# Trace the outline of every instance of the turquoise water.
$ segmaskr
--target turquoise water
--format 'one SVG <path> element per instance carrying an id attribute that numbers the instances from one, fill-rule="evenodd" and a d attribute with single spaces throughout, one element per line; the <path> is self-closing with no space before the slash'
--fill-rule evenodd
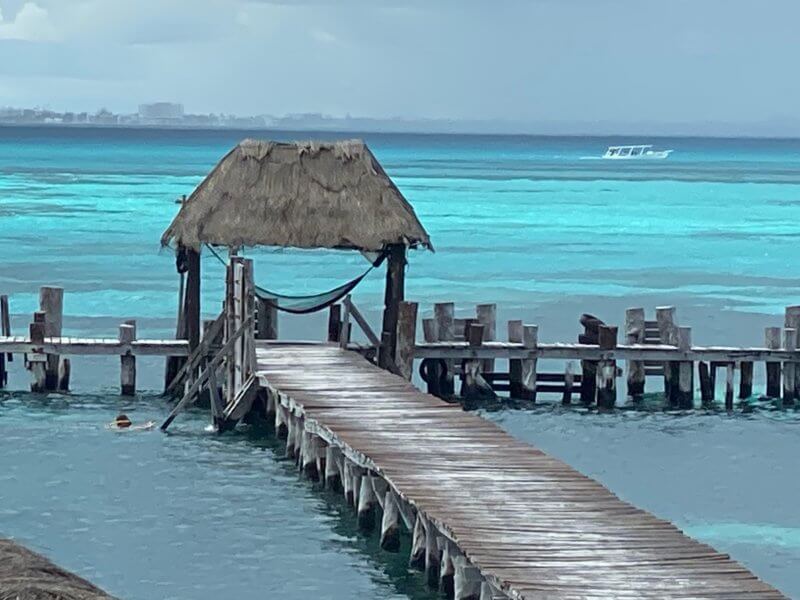
<path id="1" fill-rule="evenodd" d="M 764 326 L 781 324 L 783 306 L 797 303 L 800 280 L 795 268 L 800 198 L 800 141 L 659 139 L 658 146 L 676 150 L 668 161 L 614 162 L 595 160 L 609 144 L 641 140 L 470 136 L 368 135 L 368 143 L 415 208 L 437 251 L 412 253 L 407 292 L 427 312 L 434 301 L 454 300 L 466 314 L 475 302 L 497 301 L 501 320 L 516 317 L 539 323 L 542 341 L 574 340 L 579 313 L 587 311 L 619 324 L 627 306 L 677 305 L 680 322 L 693 326 L 696 343 L 760 344 Z M 113 435 L 102 427 L 122 407 L 138 420 L 164 416 L 167 407 L 152 393 L 130 402 L 116 397 L 117 359 L 75 359 L 72 396 L 43 399 L 20 393 L 0 399 L 0 455 L 7 466 L 0 475 L 0 533 L 15 536 L 124 598 L 266 598 L 432 597 L 400 557 L 387 556 L 355 532 L 352 515 L 336 500 L 313 492 L 279 457 L 280 452 L 257 436 L 206 436 L 202 413 L 176 422 L 175 434 Z M 65 329 L 73 335 L 114 335 L 121 319 L 137 318 L 141 336 L 168 336 L 174 327 L 177 281 L 171 252 L 159 250 L 159 237 L 176 211 L 175 199 L 191 190 L 243 132 L 0 128 L 0 293 L 9 293 L 17 332 L 28 323 L 41 284 L 65 286 Z M 511 431 L 603 481 L 623 497 L 656 512 L 733 555 L 791 595 L 800 596 L 800 520 L 793 505 L 798 493 L 794 469 L 799 430 L 793 413 L 764 413 L 748 416 L 587 415 L 543 409 L 535 412 L 503 411 L 489 415 Z M 329 252 L 255 251 L 257 282 L 285 294 L 327 290 L 365 269 L 358 254 Z M 219 309 L 223 277 L 218 263 L 204 258 L 203 303 L 209 316 Z M 375 272 L 356 290 L 355 300 L 374 323 L 381 302 L 382 274 Z M 322 337 L 323 317 L 281 320 L 286 337 Z M 142 389 L 159 390 L 162 362 L 142 360 L 139 371 Z M 27 376 L 15 362 L 11 388 L 24 389 Z M 321 136 L 278 132 L 270 137 L 292 139 Z"/>

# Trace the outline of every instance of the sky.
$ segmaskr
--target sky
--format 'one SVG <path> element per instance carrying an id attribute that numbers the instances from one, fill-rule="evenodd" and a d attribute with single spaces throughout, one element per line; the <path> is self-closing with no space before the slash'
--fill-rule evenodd
<path id="1" fill-rule="evenodd" d="M 800 122 L 800 0 L 274 0 L 0 0 L 0 106 L 39 106 L 60 110 L 95 110 L 104 106 L 116 112 L 135 112 L 140 102 L 181 101 L 190 113 L 226 112 L 243 115 L 318 112 L 340 116 L 508 120 L 546 122 L 722 122 L 731 124 L 761 122 Z"/>

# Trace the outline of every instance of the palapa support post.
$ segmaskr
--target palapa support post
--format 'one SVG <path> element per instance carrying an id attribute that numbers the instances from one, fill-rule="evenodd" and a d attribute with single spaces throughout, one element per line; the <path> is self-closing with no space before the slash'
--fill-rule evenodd
<path id="1" fill-rule="evenodd" d="M 656 307 L 656 318 L 661 344 L 678 346 L 678 329 L 675 318 L 675 307 L 671 306 Z M 676 407 L 679 393 L 678 381 L 679 375 L 679 369 L 677 361 L 664 362 L 664 393 L 667 406 L 672 407 Z"/>
<path id="2" fill-rule="evenodd" d="M 121 395 L 130 396 L 135 395 L 136 385 L 136 358 L 128 349 L 120 358 L 121 369 L 120 374 L 120 381 Z M 121 344 L 129 344 L 136 340 L 136 321 L 130 320 L 119 326 L 119 340 Z"/>
<path id="3" fill-rule="evenodd" d="M 509 359 L 509 394 L 511 398 L 522 398 L 523 393 L 522 384 L 522 359 Z M 517 343 L 521 344 L 523 341 L 523 320 L 509 320 L 507 324 L 507 335 L 509 343 Z"/>
<path id="4" fill-rule="evenodd" d="M 445 342 L 452 342 L 455 338 L 455 316 L 455 305 L 451 302 L 437 303 L 434 306 L 434 318 L 436 322 L 436 328 L 438 336 L 438 341 Z M 454 360 L 444 360 L 445 371 L 441 387 L 441 392 L 443 397 L 451 397 L 455 394 L 454 367 Z"/>
<path id="5" fill-rule="evenodd" d="M 627 396 L 630 401 L 637 403 L 642 400 L 645 390 L 646 374 L 644 361 L 626 360 L 627 382 Z M 625 329 L 625 337 L 627 345 L 645 344 L 645 333 L 646 325 L 644 308 L 631 308 L 626 310 Z"/>
<path id="6" fill-rule="evenodd" d="M 616 360 L 604 360 L 599 362 L 597 369 L 597 402 L 598 408 L 605 409 L 613 409 L 616 402 Z M 618 327 L 614 326 L 600 325 L 598 329 L 598 344 L 601 350 L 614 350 L 617 346 Z"/>
<path id="7" fill-rule="evenodd" d="M 184 309 L 184 314 L 186 333 L 186 338 L 189 343 L 190 355 L 199 345 L 201 330 L 201 268 L 200 251 L 187 247 L 186 252 L 187 276 Z"/>
<path id="8" fill-rule="evenodd" d="M 328 328 L 327 340 L 331 343 L 338 343 L 340 338 L 341 320 L 341 315 L 342 305 L 337 303 L 332 305 L 329 307 Z"/>
<path id="9" fill-rule="evenodd" d="M 678 368 L 676 403 L 679 409 L 692 409 L 694 405 L 694 386 L 693 365 L 693 361 L 679 361 Z M 692 346 L 691 327 L 678 327 L 678 348 L 683 352 L 687 352 L 691 350 Z"/>
<path id="10" fill-rule="evenodd" d="M 386 247 L 386 260 L 387 264 L 383 319 L 382 326 L 382 341 L 384 333 L 388 334 L 387 343 L 379 353 L 379 365 L 387 370 L 392 361 L 398 365 L 396 356 L 400 303 L 404 301 L 405 291 L 406 246 L 402 244 L 391 244 Z"/>
<path id="11" fill-rule="evenodd" d="M 256 338 L 266 340 L 277 340 L 279 336 L 278 321 L 278 310 L 275 304 L 264 298 L 257 296 L 255 298 L 257 314 Z"/>
<path id="12" fill-rule="evenodd" d="M 791 406 L 794 404 L 795 396 L 797 371 L 795 362 L 790 361 L 783 362 L 783 400 L 784 406 Z M 784 328 L 783 349 L 792 352 L 796 351 L 798 338 L 797 333 L 797 329 L 791 328 Z"/>
<path id="13" fill-rule="evenodd" d="M 496 318 L 497 308 L 496 304 L 478 304 L 476 307 L 476 318 L 478 323 L 484 325 L 483 338 L 484 342 L 496 341 Z M 483 359 L 481 369 L 483 373 L 494 373 L 495 359 Z"/>
<path id="14" fill-rule="evenodd" d="M 28 355 L 28 367 L 31 373 L 32 378 L 31 387 L 31 392 L 42 392 L 47 391 L 46 384 L 46 369 L 47 357 L 41 348 L 44 342 L 46 322 L 46 314 L 42 311 L 38 311 L 34 313 L 34 320 L 29 327 L 29 336 L 32 344 L 41 347 Z"/>
<path id="15" fill-rule="evenodd" d="M 588 406 L 594 404 L 597 394 L 597 369 L 598 365 L 597 361 L 593 361 L 581 360 L 581 369 L 582 373 L 580 398 L 583 405 Z M 589 314 L 583 314 L 580 318 L 580 323 L 584 328 L 584 333 L 578 335 L 578 342 L 582 344 L 598 345 L 598 329 L 600 325 L 604 324 L 601 320 L 594 316 Z"/>
<path id="16" fill-rule="evenodd" d="M 795 305 L 786 307 L 785 312 L 785 319 L 784 328 L 789 329 L 794 329 L 800 333 L 800 305 Z M 793 403 L 800 398 L 800 377 L 798 377 L 798 368 L 795 364 L 794 369 L 795 373 L 794 390 L 792 401 Z"/>
<path id="17" fill-rule="evenodd" d="M 699 361 L 698 366 L 701 396 L 701 404 L 704 409 L 708 409 L 712 407 L 715 399 L 715 387 L 709 369 L 709 364 L 703 361 Z"/>
<path id="18" fill-rule="evenodd" d="M 770 398 L 781 398 L 781 365 L 779 361 L 766 361 L 766 396 Z M 782 331 L 780 327 L 767 327 L 765 330 L 765 348 L 772 350 L 778 350 L 781 346 L 781 339 Z"/>
<path id="19" fill-rule="evenodd" d="M 62 332 L 63 316 L 63 306 L 64 288 L 45 286 L 40 288 L 39 299 L 39 310 L 46 313 L 44 337 L 60 337 Z M 47 355 L 45 390 L 52 391 L 57 390 L 58 384 L 59 366 L 60 358 L 59 354 Z"/>
<path id="20" fill-rule="evenodd" d="M 397 326 L 396 344 L 396 348 L 392 355 L 395 363 L 399 369 L 402 376 L 407 380 L 411 380 L 413 372 L 414 351 L 416 343 L 416 332 L 418 305 L 416 302 L 406 302 L 404 301 L 399 303 Z"/>
<path id="21" fill-rule="evenodd" d="M 176 266 L 179 276 L 178 302 L 175 339 L 187 339 L 184 309 L 186 296 L 186 255 L 185 248 L 179 245 L 176 254 Z M 167 357 L 165 368 L 164 394 L 170 393 L 169 387 L 184 365 L 187 359 L 182 357 Z"/>

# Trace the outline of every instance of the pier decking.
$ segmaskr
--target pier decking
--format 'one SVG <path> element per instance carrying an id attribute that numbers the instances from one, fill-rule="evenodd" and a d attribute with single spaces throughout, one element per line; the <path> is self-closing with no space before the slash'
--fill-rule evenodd
<path id="1" fill-rule="evenodd" d="M 344 491 L 358 506 L 359 514 L 367 514 L 377 502 L 383 507 L 382 531 L 384 539 L 400 515 L 413 535 L 412 562 L 425 567 L 431 581 L 451 579 L 456 598 L 759 598 L 783 598 L 781 594 L 727 556 L 686 536 L 673 525 L 621 500 L 603 486 L 539 450 L 517 440 L 492 423 L 416 389 L 410 383 L 369 363 L 356 353 L 330 345 L 257 342 L 256 371 L 260 384 L 268 390 L 267 413 L 274 411 L 277 426 L 286 428 L 288 452 L 297 454 L 301 467 L 316 469 L 321 479 L 344 481 Z"/>

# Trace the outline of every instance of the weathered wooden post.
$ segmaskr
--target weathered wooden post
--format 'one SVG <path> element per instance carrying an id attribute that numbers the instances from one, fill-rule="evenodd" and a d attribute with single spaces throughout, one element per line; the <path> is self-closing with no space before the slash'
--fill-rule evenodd
<path id="1" fill-rule="evenodd" d="M 40 288 L 39 301 L 39 310 L 46 314 L 45 321 L 45 337 L 61 337 L 63 319 L 63 303 L 64 289 L 60 287 L 52 287 L 46 286 Z M 45 389 L 49 391 L 57 390 L 58 384 L 58 380 L 60 356 L 56 354 L 47 356 Z"/>
<path id="2" fill-rule="evenodd" d="M 256 338 L 266 340 L 277 340 L 279 335 L 278 331 L 278 310 L 276 304 L 268 299 L 257 296 L 255 297 L 257 314 L 257 319 Z"/>
<path id="3" fill-rule="evenodd" d="M 60 363 L 58 383 L 57 388 L 59 392 L 68 392 L 69 390 L 71 370 L 71 362 L 69 358 L 63 358 Z"/>
<path id="4" fill-rule="evenodd" d="M 772 398 L 781 398 L 781 365 L 779 361 L 766 361 L 766 396 Z M 765 345 L 767 349 L 776 350 L 780 349 L 781 345 L 781 336 L 782 332 L 780 327 L 767 327 L 765 330 Z"/>
<path id="5" fill-rule="evenodd" d="M 753 383 L 754 365 L 752 361 L 741 361 L 739 364 L 740 376 L 739 393 L 738 395 L 739 399 L 744 400 L 752 396 L 753 390 Z"/>
<path id="6" fill-rule="evenodd" d="M 10 335 L 10 320 L 8 299 L 8 295 L 0 295 L 0 336 L 6 337 Z M 4 388 L 7 383 L 8 377 L 6 366 L 6 359 L 8 356 L 9 363 L 12 359 L 12 355 L 0 351 L 0 389 Z"/>
<path id="7" fill-rule="evenodd" d="M 186 248 L 186 259 L 187 273 L 184 312 L 186 338 L 189 343 L 190 354 L 196 349 L 200 341 L 201 325 L 201 270 L 200 251 L 190 248 Z"/>
<path id="8" fill-rule="evenodd" d="M 341 317 L 341 304 L 332 304 L 329 308 L 328 327 L 328 333 L 327 338 L 328 342 L 336 343 L 340 340 Z"/>
<path id="9" fill-rule="evenodd" d="M 642 400 L 645 389 L 646 374 L 645 367 L 644 361 L 626 360 L 627 380 L 627 393 L 629 400 L 635 403 Z M 645 313 L 644 308 L 631 308 L 626 310 L 625 331 L 627 345 L 645 344 Z"/>
<path id="10" fill-rule="evenodd" d="M 444 374 L 442 366 L 443 361 L 439 359 L 426 359 L 423 363 L 424 376 L 427 386 L 428 393 L 439 397 L 443 397 L 442 388 L 442 381 Z M 432 318 L 425 318 L 423 321 L 423 327 L 424 341 L 427 343 L 433 343 L 438 341 L 438 333 L 436 320 Z"/>
<path id="11" fill-rule="evenodd" d="M 605 409 L 613 409 L 616 402 L 616 361 L 612 359 L 607 359 L 599 362 L 597 370 L 597 402 L 598 408 Z M 598 344 L 601 350 L 613 350 L 617 347 L 618 332 L 618 328 L 614 326 L 600 325 L 598 329 Z"/>
<path id="12" fill-rule="evenodd" d="M 346 349 L 350 342 L 351 336 L 350 296 L 348 294 L 345 298 L 342 304 L 343 308 L 339 331 L 339 346 Z M 386 369 L 394 357 L 395 348 L 383 344 L 379 351 L 379 363 L 382 368 Z M 390 344 L 392 340 L 397 340 L 396 331 L 394 335 L 391 332 L 385 331 L 383 333 Z M 399 325 L 395 321 L 395 328 Z"/>
<path id="13" fill-rule="evenodd" d="M 571 361 L 567 361 L 565 365 L 564 380 L 564 389 L 562 397 L 562 405 L 571 405 L 571 399 L 574 382 L 574 363 Z"/>
<path id="14" fill-rule="evenodd" d="M 680 361 L 678 364 L 677 393 L 676 398 L 677 406 L 682 409 L 692 409 L 694 405 L 694 392 L 693 361 Z M 691 331 L 691 327 L 678 327 L 678 347 L 681 352 L 687 352 L 691 350 L 692 346 Z"/>
<path id="15" fill-rule="evenodd" d="M 537 357 L 535 355 L 530 358 L 526 358 L 521 361 L 521 384 L 522 390 L 521 397 L 532 402 L 536 402 L 537 388 Z M 522 341 L 524 350 L 535 353 L 538 347 L 538 325 L 523 325 L 523 337 Z"/>
<path id="16" fill-rule="evenodd" d="M 734 387 L 734 380 L 735 362 L 728 362 L 726 365 L 726 379 L 725 402 L 725 407 L 726 411 L 733 411 Z"/>
<path id="17" fill-rule="evenodd" d="M 794 402 L 796 386 L 795 384 L 797 375 L 795 362 L 790 361 L 783 362 L 783 398 L 784 406 L 791 406 Z M 797 350 L 797 329 L 791 328 L 784 328 L 783 349 L 792 352 Z"/>
<path id="18" fill-rule="evenodd" d="M 453 302 L 447 303 L 436 303 L 434 306 L 434 317 L 438 334 L 438 340 L 444 342 L 451 342 L 455 340 L 454 319 L 455 307 Z M 454 360 L 445 360 L 446 372 L 442 384 L 441 389 L 443 397 L 449 397 L 453 396 L 455 392 L 454 373 Z"/>
<path id="19" fill-rule="evenodd" d="M 386 370 L 393 360 L 397 365 L 397 358 L 395 354 L 397 347 L 398 323 L 399 318 L 400 304 L 404 299 L 405 284 L 406 246 L 402 244 L 391 244 L 385 248 L 387 265 L 382 332 L 388 334 L 388 346 L 379 353 L 380 366 Z"/>
<path id="20" fill-rule="evenodd" d="M 46 385 L 46 369 L 47 357 L 41 348 L 44 343 L 46 322 L 46 314 L 41 311 L 34 312 L 34 320 L 29 327 L 29 336 L 32 344 L 38 347 L 34 352 L 28 354 L 28 367 L 32 375 L 31 392 L 43 392 L 47 390 Z"/>
<path id="21" fill-rule="evenodd" d="M 800 305 L 795 305 L 786 307 L 785 312 L 785 320 L 784 327 L 788 329 L 795 329 L 795 331 L 800 332 Z M 795 364 L 794 368 L 795 374 L 794 391 L 792 400 L 789 404 L 793 404 L 796 400 L 800 399 L 800 377 L 797 376 L 798 367 Z"/>
<path id="22" fill-rule="evenodd" d="M 581 360 L 581 370 L 582 374 L 580 398 L 581 402 L 584 406 L 590 406 L 595 402 L 597 394 L 597 371 L 598 365 L 597 361 L 593 361 Z M 604 324 L 601 320 L 594 316 L 589 314 L 582 314 L 579 321 L 584 328 L 584 333 L 578 335 L 578 342 L 582 344 L 593 345 L 598 345 L 598 329 L 599 325 Z"/>
<path id="23" fill-rule="evenodd" d="M 395 350 L 392 354 L 396 364 L 405 379 L 410 380 L 413 372 L 414 354 L 416 342 L 416 333 L 418 306 L 417 302 L 409 302 L 401 301 L 398 306 L 399 310 L 398 312 L 396 346 Z"/>
<path id="24" fill-rule="evenodd" d="M 478 304 L 476 307 L 476 314 L 477 322 L 484 325 L 483 334 L 483 342 L 496 341 L 496 304 Z M 481 367 L 481 371 L 485 373 L 494 373 L 495 359 L 483 359 Z"/>
<path id="25" fill-rule="evenodd" d="M 678 330 L 675 318 L 675 307 L 670 306 L 656 307 L 656 318 L 661 344 L 677 346 L 678 342 Z M 664 392 L 667 405 L 673 407 L 677 404 L 679 368 L 676 361 L 664 362 Z"/>
<path id="26" fill-rule="evenodd" d="M 708 363 L 700 361 L 698 365 L 702 407 L 708 409 L 713 406 L 715 395 L 714 383 L 711 377 Z"/>
<path id="27" fill-rule="evenodd" d="M 481 361 L 477 359 L 465 359 L 463 363 L 464 376 L 461 391 L 461 396 L 466 399 L 478 399 L 494 393 L 485 394 L 486 390 L 484 386 L 485 382 L 480 375 L 481 367 Z M 470 348 L 479 348 L 482 344 L 482 339 L 484 332 L 484 325 L 477 323 L 471 323 L 466 331 L 465 331 Z"/>
<path id="28" fill-rule="evenodd" d="M 120 357 L 121 368 L 120 383 L 121 391 L 121 395 L 135 395 L 136 383 L 136 359 L 129 349 L 126 349 Z M 119 326 L 119 340 L 121 344 L 129 344 L 136 340 L 136 321 L 130 320 Z"/>
<path id="29" fill-rule="evenodd" d="M 511 398 L 522 398 L 523 394 L 522 383 L 522 359 L 509 359 L 509 394 Z M 523 322 L 520 320 L 509 320 L 507 326 L 507 336 L 510 343 L 522 344 L 523 340 Z"/>

